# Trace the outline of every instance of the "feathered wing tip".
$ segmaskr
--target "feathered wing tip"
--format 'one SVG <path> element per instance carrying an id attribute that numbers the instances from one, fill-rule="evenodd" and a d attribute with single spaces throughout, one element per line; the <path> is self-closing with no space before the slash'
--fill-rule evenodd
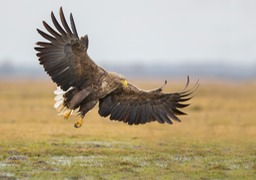
<path id="1" fill-rule="evenodd" d="M 175 113 L 175 114 L 180 115 L 187 115 L 187 114 L 177 109 L 180 108 L 184 108 L 190 105 L 190 104 L 184 102 L 186 102 L 193 98 L 194 96 L 194 92 L 198 89 L 199 85 L 199 79 L 196 83 L 192 88 L 188 89 L 187 89 L 189 85 L 190 80 L 188 75 L 187 77 L 187 81 L 185 86 L 181 92 L 179 93 L 180 95 L 180 97 L 177 104 L 176 103 L 176 108 L 173 109 Z"/>
<path id="2" fill-rule="evenodd" d="M 79 38 L 76 28 L 74 20 L 72 13 L 70 13 L 70 19 L 71 29 L 70 29 L 66 20 L 64 14 L 62 7 L 60 7 L 60 11 L 59 13 L 62 24 L 64 28 L 68 34 L 73 34 L 78 40 Z M 88 35 L 86 35 L 82 37 L 81 38 L 80 40 L 87 50 L 88 48 L 89 42 Z M 72 32 L 71 30 L 72 28 Z"/>
<path id="3" fill-rule="evenodd" d="M 189 100 L 193 98 L 195 92 L 199 86 L 199 81 L 197 81 L 195 85 L 192 88 L 188 89 L 190 81 L 190 79 L 188 75 L 187 77 L 187 81 L 185 86 L 182 91 L 174 93 L 171 93 L 169 94 L 170 102 L 169 106 L 161 105 L 159 106 L 162 106 L 164 111 L 161 112 L 161 109 L 159 115 L 162 114 L 163 118 L 161 117 L 159 118 L 164 120 L 162 122 L 157 119 L 157 121 L 161 123 L 165 122 L 169 124 L 172 124 L 172 120 L 174 120 L 178 122 L 182 122 L 181 121 L 177 116 L 182 115 L 186 115 L 188 114 L 180 110 L 190 105 L 191 104 L 187 103 Z"/>
<path id="4" fill-rule="evenodd" d="M 60 87 L 56 87 L 58 88 L 54 91 L 55 97 L 54 99 L 55 101 L 54 107 L 58 113 L 58 115 L 63 116 L 64 116 L 65 119 L 68 114 L 73 115 L 78 115 L 80 114 L 79 109 L 80 108 L 78 108 L 74 110 L 70 109 L 64 105 L 64 99 L 65 101 L 64 94 L 73 89 L 73 87 L 70 87 L 67 91 L 63 91 Z"/>
<path id="5" fill-rule="evenodd" d="M 185 96 L 189 96 L 193 94 L 198 88 L 200 84 L 198 79 L 196 83 L 192 88 L 188 89 L 187 89 L 189 85 L 190 81 L 190 79 L 188 75 L 187 77 L 187 81 L 185 86 L 181 92 L 181 94 L 183 94 Z M 192 98 L 191 96 L 190 99 Z"/>
<path id="6" fill-rule="evenodd" d="M 182 122 L 181 121 L 177 116 L 178 115 L 186 115 L 188 114 L 180 110 L 190 105 L 191 104 L 187 103 L 188 101 L 194 97 L 194 92 L 198 89 L 199 85 L 199 79 L 193 87 L 188 89 L 190 83 L 190 79 L 188 75 L 187 77 L 187 81 L 182 91 L 174 93 L 170 93 L 169 96 L 171 104 L 168 105 L 170 106 L 161 105 L 159 106 L 163 108 L 161 111 L 158 107 L 159 113 L 160 111 L 159 116 L 162 116 L 157 118 L 156 118 L 158 122 L 163 123 L 165 122 L 169 124 L 172 124 L 172 120 L 174 120 L 178 122 Z M 155 113 L 154 111 L 153 114 Z M 161 120 L 162 118 L 162 122 Z"/>

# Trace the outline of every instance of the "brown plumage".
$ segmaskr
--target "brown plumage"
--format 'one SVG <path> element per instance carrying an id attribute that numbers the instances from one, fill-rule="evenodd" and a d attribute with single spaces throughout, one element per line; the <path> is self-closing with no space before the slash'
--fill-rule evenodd
<path id="1" fill-rule="evenodd" d="M 93 60 L 87 55 L 88 43 L 88 35 L 79 38 L 72 14 L 70 14 L 70 18 L 71 30 L 66 20 L 61 7 L 60 10 L 60 16 L 61 26 L 52 12 L 51 17 L 56 30 L 55 30 L 44 21 L 43 24 L 49 34 L 37 29 L 38 33 L 48 42 L 37 42 L 38 46 L 34 49 L 38 51 L 37 55 L 41 64 L 43 65 L 45 70 L 52 79 L 59 87 L 55 92 L 56 96 L 55 98 L 56 102 L 54 106 L 60 114 L 67 118 L 72 114 L 78 114 L 82 118 L 74 125 L 79 128 L 82 124 L 82 120 L 86 113 L 91 109 L 99 102 L 99 114 L 104 117 L 110 116 L 110 120 L 115 120 L 122 121 L 130 125 L 135 124 L 144 124 L 148 122 L 155 121 L 162 123 L 172 124 L 172 120 L 181 121 L 177 116 L 186 114 L 179 110 L 190 104 L 182 104 L 191 99 L 191 95 L 198 88 L 198 82 L 191 90 L 186 90 L 189 84 L 189 76 L 186 85 L 183 91 L 175 93 L 163 93 L 162 90 L 163 87 L 153 90 L 148 91 L 142 90 L 127 82 L 124 76 L 113 72 L 108 72 L 95 64 Z"/>

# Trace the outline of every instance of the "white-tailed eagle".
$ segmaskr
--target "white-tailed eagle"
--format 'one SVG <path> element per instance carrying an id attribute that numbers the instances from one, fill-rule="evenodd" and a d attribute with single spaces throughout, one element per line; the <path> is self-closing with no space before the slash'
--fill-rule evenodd
<path id="1" fill-rule="evenodd" d="M 75 123 L 75 127 L 80 127 L 85 114 L 95 106 L 99 101 L 99 108 L 98 113 L 104 117 L 110 116 L 110 120 L 122 121 L 130 125 L 137 124 L 143 124 L 154 121 L 161 123 L 165 123 L 172 124 L 172 120 L 181 121 L 177 116 L 186 114 L 180 110 L 188 106 L 187 101 L 191 99 L 191 94 L 198 88 L 198 83 L 192 88 L 187 90 L 189 83 L 189 76 L 185 88 L 181 92 L 169 93 L 162 93 L 162 87 L 152 90 L 142 90 L 132 84 L 127 82 L 126 78 L 122 75 L 113 72 L 109 72 L 99 66 L 91 59 L 87 53 L 88 45 L 88 35 L 79 38 L 72 14 L 70 14 L 70 27 L 64 16 L 62 8 L 60 8 L 60 24 L 53 13 L 51 11 L 51 17 L 55 30 L 44 21 L 43 24 L 48 32 L 48 34 L 38 29 L 37 30 L 40 35 L 48 41 L 38 42 L 35 48 L 38 57 L 45 70 L 58 87 L 55 93 L 56 95 L 55 100 L 56 102 L 54 106 L 57 110 L 59 115 L 63 115 L 66 120 L 72 114 L 80 115 L 80 120 Z"/>

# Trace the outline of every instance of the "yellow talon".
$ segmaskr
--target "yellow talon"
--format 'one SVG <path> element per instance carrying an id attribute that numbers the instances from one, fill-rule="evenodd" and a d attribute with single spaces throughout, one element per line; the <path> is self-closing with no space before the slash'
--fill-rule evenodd
<path id="1" fill-rule="evenodd" d="M 72 110 L 70 110 L 64 114 L 64 119 L 68 119 L 70 117 Z"/>
<path id="2" fill-rule="evenodd" d="M 82 126 L 83 122 L 83 118 L 80 118 L 79 121 L 77 121 L 74 125 L 75 128 L 80 128 Z"/>

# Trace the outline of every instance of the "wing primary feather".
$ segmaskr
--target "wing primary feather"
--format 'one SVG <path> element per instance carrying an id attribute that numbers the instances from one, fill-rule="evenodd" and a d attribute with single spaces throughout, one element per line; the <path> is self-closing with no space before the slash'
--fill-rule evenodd
<path id="1" fill-rule="evenodd" d="M 175 115 L 173 109 L 171 109 L 167 106 L 163 106 L 163 109 L 166 114 L 172 119 L 176 121 L 181 122 L 181 120 L 176 116 Z"/>
<path id="2" fill-rule="evenodd" d="M 62 7 L 60 9 L 60 13 L 59 11 L 61 21 L 64 28 L 67 32 L 69 34 L 73 34 L 69 27 L 67 23 L 63 12 Z"/>
<path id="3" fill-rule="evenodd" d="M 200 84 L 199 83 L 199 79 L 194 86 L 192 88 L 185 91 L 185 88 L 181 94 L 191 94 L 198 89 L 198 88 Z"/>
<path id="4" fill-rule="evenodd" d="M 182 89 L 182 92 L 186 90 L 189 85 L 190 79 L 188 75 L 187 74 L 187 79 L 185 87 Z"/>
<path id="5" fill-rule="evenodd" d="M 125 107 L 126 106 L 121 103 L 119 106 L 119 108 L 115 115 L 115 120 L 121 121 L 122 120 L 121 117 L 123 113 Z"/>
<path id="6" fill-rule="evenodd" d="M 187 114 L 175 108 L 176 109 L 173 109 L 174 114 L 179 115 L 187 115 Z"/>
<path id="7" fill-rule="evenodd" d="M 132 105 L 130 109 L 128 110 L 128 114 L 129 114 L 127 118 L 127 121 L 129 125 L 133 125 L 135 122 L 137 117 L 135 118 L 132 117 L 132 113 L 135 109 L 135 105 Z M 137 109 L 138 111 L 139 113 L 139 109 Z"/>
<path id="8" fill-rule="evenodd" d="M 35 50 L 40 52 L 44 50 L 46 48 L 42 47 L 34 47 Z M 36 55 L 40 57 L 40 53 L 36 53 L 38 54 Z"/>
<path id="9" fill-rule="evenodd" d="M 187 98 L 181 98 L 180 97 L 179 102 L 181 102 L 189 101 L 192 97 L 189 97 Z"/>
<path id="10" fill-rule="evenodd" d="M 178 108 L 184 108 L 190 105 L 191 104 L 183 104 L 177 103 L 175 106 Z"/>
<path id="11" fill-rule="evenodd" d="M 70 18 L 71 28 L 74 34 L 77 38 L 79 38 L 76 28 L 75 24 L 72 13 L 70 13 Z"/>
<path id="12" fill-rule="evenodd" d="M 120 118 L 123 122 L 127 122 L 128 113 L 129 107 L 130 109 L 130 104 L 127 104 L 124 109 L 122 114 Z"/>
<path id="13" fill-rule="evenodd" d="M 158 116 L 154 110 L 152 113 L 152 115 L 153 119 L 161 124 L 164 124 L 164 121 L 160 118 Z"/>
<path id="14" fill-rule="evenodd" d="M 37 29 L 38 33 L 43 37 L 48 40 L 52 42 L 56 41 L 57 40 L 53 37 L 47 34 L 39 29 Z"/>
<path id="15" fill-rule="evenodd" d="M 146 123 L 147 118 L 146 109 L 146 104 L 142 104 L 141 107 L 141 115 L 139 121 L 138 118 L 135 124 L 139 124 L 139 123 L 143 124 Z"/>
<path id="16" fill-rule="evenodd" d="M 154 117 L 154 112 L 152 108 L 152 106 L 149 102 L 148 107 L 148 109 L 149 117 L 147 121 L 149 122 L 154 121 L 156 121 L 155 117 L 154 119 L 155 115 Z"/>
<path id="17" fill-rule="evenodd" d="M 130 112 L 131 106 L 127 109 L 125 119 L 123 121 L 124 123 L 128 123 L 129 122 Z"/>
<path id="18" fill-rule="evenodd" d="M 169 124 L 174 124 L 172 122 L 169 118 L 164 111 L 161 110 L 161 107 L 158 107 L 158 116 L 165 122 Z"/>
<path id="19" fill-rule="evenodd" d="M 45 28 L 46 28 L 48 32 L 50 32 L 53 36 L 61 38 L 60 37 L 62 36 L 53 29 L 44 21 L 43 20 L 43 24 Z"/>
<path id="20" fill-rule="evenodd" d="M 106 117 L 110 114 L 113 107 L 111 99 L 111 97 L 107 97 L 103 100 L 100 100 L 99 107 L 99 111 L 98 111 L 101 116 Z"/>
<path id="21" fill-rule="evenodd" d="M 187 76 L 187 81 L 185 87 L 183 91 L 188 87 L 190 80 L 189 76 Z"/>
<path id="22" fill-rule="evenodd" d="M 47 42 L 37 42 L 36 44 L 42 47 L 47 47 L 52 46 L 52 44 Z"/>
<path id="23" fill-rule="evenodd" d="M 181 92 L 180 95 L 181 97 L 190 96 L 193 92 L 193 90 L 189 90 L 187 91 Z"/>
<path id="24" fill-rule="evenodd" d="M 153 111 L 152 116 L 153 114 L 154 119 L 158 121 L 158 122 L 162 124 L 165 123 L 164 119 L 161 118 L 161 116 L 159 116 L 159 112 L 157 111 L 158 107 L 156 106 L 155 105 L 152 109 Z"/>
<path id="25" fill-rule="evenodd" d="M 116 115 L 120 110 L 120 103 L 117 103 L 115 107 L 112 109 L 110 117 L 111 120 L 117 120 Z"/>
<path id="26" fill-rule="evenodd" d="M 135 110 L 134 111 L 136 112 L 135 117 L 133 117 L 134 121 L 134 125 L 135 123 L 136 125 L 141 123 L 144 116 L 145 111 L 144 110 L 144 105 L 142 104 L 138 104 L 140 105 L 137 105 Z"/>
<path id="27" fill-rule="evenodd" d="M 148 102 L 146 105 L 145 103 L 145 116 L 143 124 L 144 123 L 149 122 L 151 114 L 149 107 L 150 109 L 149 105 L 150 106 Z"/>
<path id="28" fill-rule="evenodd" d="M 57 20 L 53 12 L 51 12 L 51 18 L 53 22 L 54 25 L 59 32 L 64 36 L 68 35 L 67 34 L 60 25 Z"/>

